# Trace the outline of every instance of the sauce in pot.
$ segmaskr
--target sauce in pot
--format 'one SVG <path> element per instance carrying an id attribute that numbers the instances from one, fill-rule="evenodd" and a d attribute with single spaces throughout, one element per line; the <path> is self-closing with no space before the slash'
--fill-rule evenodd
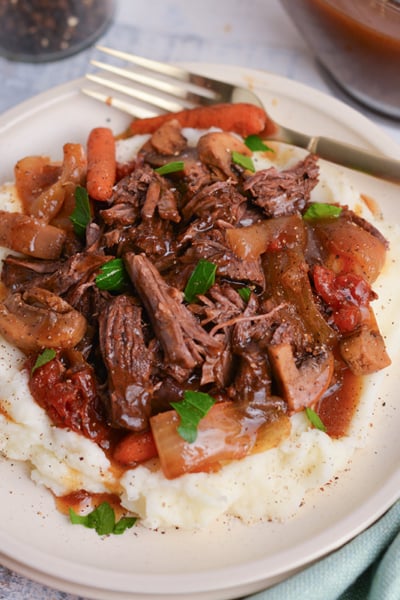
<path id="1" fill-rule="evenodd" d="M 360 101 L 395 118 L 400 118 L 400 79 L 399 75 L 400 55 L 400 3 L 391 0 L 308 0 L 281 0 L 288 14 L 300 31 L 320 62 L 341 86 L 349 93 Z"/>

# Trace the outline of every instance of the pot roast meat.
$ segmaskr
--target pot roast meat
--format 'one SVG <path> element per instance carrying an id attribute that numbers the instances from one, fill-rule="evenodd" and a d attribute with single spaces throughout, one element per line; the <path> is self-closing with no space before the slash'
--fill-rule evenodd
<path id="1" fill-rule="evenodd" d="M 151 411 L 151 401 L 154 389 L 151 377 L 153 363 L 155 359 L 154 352 L 146 345 L 142 325 L 142 308 L 126 295 L 119 295 L 112 300 L 101 315 L 99 321 L 99 336 L 101 353 L 107 369 L 108 380 L 109 411 L 112 425 L 136 431 L 141 431 L 148 428 L 148 421 Z"/>
<path id="2" fill-rule="evenodd" d="M 229 333 L 224 334 L 220 334 L 214 338 L 220 341 L 221 345 L 221 350 L 216 354 L 207 354 L 201 369 L 201 374 L 200 385 L 205 386 L 214 385 L 218 389 L 225 389 L 232 380 L 233 372 L 235 365 L 235 358 L 232 352 Z"/>
<path id="3" fill-rule="evenodd" d="M 206 166 L 198 160 L 197 156 L 193 150 L 191 154 L 185 155 L 184 168 L 184 176 L 185 194 L 188 200 L 190 199 L 205 186 L 209 185 L 215 181 L 215 177 L 210 172 Z"/>
<path id="4" fill-rule="evenodd" d="M 271 391 L 271 372 L 267 354 L 257 349 L 241 354 L 231 393 L 237 402 L 245 406 L 256 406 L 265 408 L 270 405 Z M 281 399 L 280 404 L 283 404 Z"/>
<path id="5" fill-rule="evenodd" d="M 190 306 L 191 311 L 200 317 L 203 327 L 209 323 L 218 324 L 231 319 L 244 311 L 245 303 L 238 292 L 230 285 L 226 283 L 215 283 L 208 291 L 207 295 L 202 295 L 198 296 L 199 303 Z"/>
<path id="6" fill-rule="evenodd" d="M 210 218 L 214 224 L 218 219 L 231 224 L 237 224 L 242 217 L 246 209 L 246 197 L 238 191 L 235 183 L 231 180 L 218 181 L 205 185 L 195 193 L 191 199 L 183 206 L 182 211 L 183 217 L 187 221 L 196 216 L 203 218 Z"/>
<path id="7" fill-rule="evenodd" d="M 1 280 L 8 289 L 13 292 L 25 289 L 30 286 L 44 287 L 43 282 L 47 277 L 55 272 L 62 265 L 62 261 L 52 260 L 43 260 L 32 258 L 28 258 L 24 256 L 8 255 L 3 261 L 1 276 Z"/>
<path id="8" fill-rule="evenodd" d="M 4 261 L 2 275 L 2 281 L 11 291 L 16 291 L 34 286 L 43 288 L 59 295 L 63 295 L 73 288 L 80 284 L 87 282 L 109 258 L 101 254 L 97 254 L 82 252 L 76 254 L 65 260 L 45 261 L 41 261 L 24 257 L 8 256 Z"/>
<path id="9" fill-rule="evenodd" d="M 317 157 L 314 155 L 309 155 L 292 168 L 282 171 L 280 171 L 274 167 L 259 171 L 248 178 L 244 184 L 244 190 L 249 192 L 254 199 L 254 202 L 263 209 L 266 215 L 270 217 L 276 217 L 293 214 L 304 209 L 307 202 L 310 198 L 310 194 L 313 188 L 317 185 L 319 171 L 317 163 Z"/>
<path id="10" fill-rule="evenodd" d="M 109 208 L 101 211 L 101 216 L 103 220 L 107 225 L 117 227 L 122 227 L 132 225 L 136 221 L 138 214 L 138 210 L 136 205 L 130 202 L 118 202 Z"/>
<path id="11" fill-rule="evenodd" d="M 189 310 L 182 304 L 182 293 L 167 284 L 152 263 L 144 254 L 138 255 L 129 252 L 125 257 L 126 267 L 135 289 L 143 303 L 153 327 L 154 332 L 161 345 L 164 355 L 164 364 L 166 371 L 179 381 L 187 379 L 194 368 L 202 363 L 207 354 L 217 354 L 221 349 L 221 343 L 207 333 Z"/>
<path id="12" fill-rule="evenodd" d="M 138 167 L 115 186 L 111 207 L 101 211 L 100 215 L 106 225 L 103 241 L 107 249 L 119 255 L 129 251 L 144 252 L 154 260 L 161 259 L 173 251 L 175 244 L 175 234 L 172 228 L 172 223 L 179 223 L 181 218 L 177 205 L 177 192 L 167 182 L 147 165 Z"/>

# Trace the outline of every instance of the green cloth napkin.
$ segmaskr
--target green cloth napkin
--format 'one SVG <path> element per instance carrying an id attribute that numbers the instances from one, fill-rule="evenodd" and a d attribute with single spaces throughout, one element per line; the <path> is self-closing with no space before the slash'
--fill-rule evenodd
<path id="1" fill-rule="evenodd" d="M 249 596 L 246 600 L 387 600 L 400 600 L 400 500 L 375 523 L 341 548 L 288 579 L 262 592 Z"/>

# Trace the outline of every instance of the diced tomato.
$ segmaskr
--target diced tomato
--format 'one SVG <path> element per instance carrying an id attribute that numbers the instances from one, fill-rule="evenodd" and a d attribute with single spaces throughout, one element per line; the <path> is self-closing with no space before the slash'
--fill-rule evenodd
<path id="1" fill-rule="evenodd" d="M 109 430 L 101 413 L 95 378 L 93 370 L 83 359 L 76 364 L 68 365 L 64 364 L 59 352 L 56 357 L 39 368 L 32 373 L 33 357 L 26 362 L 30 374 L 29 387 L 34 399 L 46 412 L 54 425 L 64 428 L 69 428 L 97 442 L 103 447 L 108 447 Z"/>
<path id="2" fill-rule="evenodd" d="M 360 311 L 358 307 L 354 305 L 344 305 L 334 311 L 333 316 L 334 321 L 336 325 L 341 332 L 350 332 L 355 330 L 361 321 L 361 315 Z"/>
<path id="3" fill-rule="evenodd" d="M 328 306 L 332 309 L 332 316 L 335 324 L 341 332 L 349 332 L 353 331 L 361 324 L 365 308 L 369 306 L 369 302 L 376 297 L 369 284 L 360 276 L 354 273 L 341 273 L 337 275 L 331 270 L 323 266 L 316 265 L 313 270 L 313 277 L 315 288 L 317 292 Z"/>

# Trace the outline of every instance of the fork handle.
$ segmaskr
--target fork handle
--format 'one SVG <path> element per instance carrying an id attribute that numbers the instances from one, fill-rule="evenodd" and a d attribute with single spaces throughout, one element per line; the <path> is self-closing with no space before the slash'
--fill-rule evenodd
<path id="1" fill-rule="evenodd" d="M 335 140 L 331 138 L 313 136 L 279 125 L 276 130 L 274 136 L 270 139 L 274 139 L 303 148 L 325 160 L 389 181 L 393 183 L 400 184 L 400 160 L 392 159 L 383 155 L 371 153 L 353 145 Z"/>
<path id="2" fill-rule="evenodd" d="M 307 149 L 321 158 L 334 163 L 395 183 L 400 184 L 400 160 L 393 159 L 380 155 L 370 153 L 352 145 L 339 142 L 330 138 L 320 137 L 314 137 L 309 140 Z"/>

